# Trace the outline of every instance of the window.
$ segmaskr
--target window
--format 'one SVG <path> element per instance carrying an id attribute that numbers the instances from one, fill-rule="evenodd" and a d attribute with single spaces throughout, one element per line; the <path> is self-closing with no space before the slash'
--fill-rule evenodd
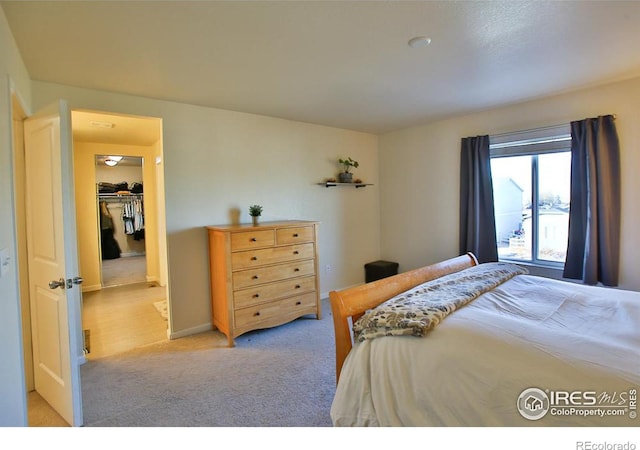
<path id="1" fill-rule="evenodd" d="M 499 259 L 549 266 L 563 266 L 566 256 L 570 201 L 571 139 L 569 125 L 494 136 L 490 137 L 492 179 L 493 183 L 497 243 Z"/>

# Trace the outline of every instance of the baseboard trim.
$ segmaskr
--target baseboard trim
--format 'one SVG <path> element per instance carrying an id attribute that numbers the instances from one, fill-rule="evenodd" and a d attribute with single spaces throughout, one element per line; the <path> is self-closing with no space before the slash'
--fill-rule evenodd
<path id="1" fill-rule="evenodd" d="M 332 291 L 339 291 L 351 288 L 365 284 L 366 283 L 361 282 L 349 286 L 340 288 L 332 289 Z M 324 292 L 326 293 L 321 293 L 320 296 L 321 300 L 328 300 L 329 298 L 329 292 Z"/>
<path id="2" fill-rule="evenodd" d="M 98 285 L 83 285 L 82 287 L 82 291 L 83 293 L 88 292 L 97 291 L 102 289 L 102 287 L 99 283 Z"/>
<path id="3" fill-rule="evenodd" d="M 173 340 L 200 333 L 210 331 L 215 329 L 211 323 L 208 323 L 182 330 L 176 331 L 167 330 L 167 336 L 169 340 Z M 328 293 L 326 294 L 321 294 L 321 301 L 328 300 Z"/>
<path id="4" fill-rule="evenodd" d="M 177 339 L 188 336 L 204 332 L 211 331 L 213 328 L 212 324 L 204 324 L 194 327 L 183 330 L 173 332 L 175 331 L 168 330 L 168 338 L 171 340 Z"/>

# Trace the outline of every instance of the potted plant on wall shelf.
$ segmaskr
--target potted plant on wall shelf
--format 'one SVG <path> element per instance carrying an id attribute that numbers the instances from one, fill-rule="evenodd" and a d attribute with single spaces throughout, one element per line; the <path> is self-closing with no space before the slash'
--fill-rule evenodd
<path id="1" fill-rule="evenodd" d="M 339 162 L 343 167 L 343 172 L 339 173 L 339 181 L 342 183 L 352 183 L 352 179 L 353 175 L 350 171 L 352 167 L 356 169 L 359 165 L 359 163 L 350 157 L 344 158 L 346 159 L 339 158 Z"/>
<path id="2" fill-rule="evenodd" d="M 255 204 L 257 205 L 251 205 L 249 208 L 249 213 L 252 218 L 253 225 L 256 226 L 258 225 L 258 221 L 261 214 L 263 210 L 263 206 Z"/>

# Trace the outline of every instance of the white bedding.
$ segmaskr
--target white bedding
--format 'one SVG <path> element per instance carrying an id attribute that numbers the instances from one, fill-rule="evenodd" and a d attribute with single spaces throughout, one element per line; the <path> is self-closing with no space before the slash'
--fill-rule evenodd
<path id="1" fill-rule="evenodd" d="M 445 319 L 424 337 L 404 336 L 380 337 L 355 344 L 344 363 L 331 410 L 332 422 L 337 426 L 640 426 L 632 400 L 640 386 L 640 293 L 582 285 L 526 275 L 519 275 L 483 295 Z M 528 420 L 519 413 L 517 406 L 519 395 L 532 386 L 544 391 L 551 400 L 546 406 L 547 414 L 537 420 Z M 565 392 L 573 396 L 572 400 L 562 400 Z"/>

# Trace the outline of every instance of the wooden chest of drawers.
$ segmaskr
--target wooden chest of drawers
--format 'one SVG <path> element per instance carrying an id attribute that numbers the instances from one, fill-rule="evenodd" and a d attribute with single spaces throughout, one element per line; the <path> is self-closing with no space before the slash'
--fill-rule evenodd
<path id="1" fill-rule="evenodd" d="M 279 222 L 266 222 L 258 226 L 246 225 L 208 226 L 212 312 L 212 320 L 215 327 L 227 336 L 229 346 L 233 346 L 235 337 L 252 330 L 277 326 L 307 314 L 314 314 L 321 319 L 321 306 L 319 294 L 317 234 L 318 223 L 309 221 L 283 221 Z"/>

